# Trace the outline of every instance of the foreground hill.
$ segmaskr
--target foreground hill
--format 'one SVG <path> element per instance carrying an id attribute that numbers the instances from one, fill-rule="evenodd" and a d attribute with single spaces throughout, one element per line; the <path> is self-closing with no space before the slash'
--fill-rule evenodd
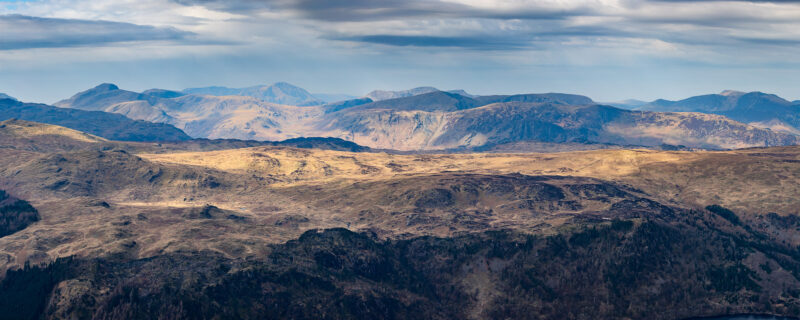
<path id="1" fill-rule="evenodd" d="M 795 315 L 800 311 L 800 210 L 800 146 L 713 152 L 633 150 L 602 150 L 545 154 L 396 154 L 323 150 L 276 146 L 193 152 L 168 148 L 151 152 L 140 143 L 119 143 L 49 126 L 34 130 L 29 123 L 11 122 L 0 128 L 0 188 L 28 202 L 38 215 L 14 232 L 0 237 L 0 270 L 9 270 L 0 282 L 0 314 L 16 318 L 145 318 L 154 314 L 174 318 L 304 318 L 465 318 L 615 319 L 624 318 L 673 319 L 743 313 Z M 49 148 L 55 140 L 76 147 Z M 79 147 L 82 140 L 93 145 L 112 144 L 107 147 Z M 203 141 L 191 141 L 199 149 Z"/>
<path id="2" fill-rule="evenodd" d="M 71 151 L 86 148 L 93 145 L 108 142 L 107 140 L 93 135 L 59 126 L 55 126 L 15 119 L 0 121 L 0 145 L 5 147 L 33 151 L 47 152 L 64 151 Z"/>
<path id="3" fill-rule="evenodd" d="M 760 127 L 796 134 L 800 134 L 800 105 L 788 101 L 775 95 L 758 92 L 747 93 L 735 91 L 726 91 L 719 94 L 715 94 L 692 97 L 678 101 L 658 100 L 636 108 L 642 110 L 678 112 L 699 112 L 722 115 L 738 121 Z"/>
<path id="4" fill-rule="evenodd" d="M 799 137 L 790 133 L 772 131 L 734 121 L 722 116 L 693 113 L 670 113 L 631 111 L 595 104 L 589 97 L 555 93 L 473 97 L 449 92 L 435 91 L 376 101 L 368 97 L 319 106 L 301 107 L 269 103 L 256 98 L 243 96 L 210 96 L 188 95 L 165 98 L 121 90 L 113 86 L 102 85 L 68 100 L 60 105 L 123 114 L 129 118 L 171 124 L 195 138 L 277 141 L 302 137 L 331 137 L 343 139 L 374 149 L 390 149 L 408 151 L 453 150 L 503 150 L 511 146 L 524 146 L 518 151 L 535 151 L 552 150 L 551 144 L 562 144 L 562 150 L 624 146 L 720 149 L 797 144 Z M 118 102 L 129 96 L 139 100 Z"/>
<path id="5" fill-rule="evenodd" d="M 26 103 L 7 99 L 0 101 L 0 121 L 11 119 L 17 119 L 57 125 L 99 136 L 107 139 L 129 141 L 179 141 L 191 139 L 188 135 L 173 126 L 166 124 L 134 120 L 118 114 L 96 111 L 86 111 L 75 109 L 59 108 L 47 105 Z"/>

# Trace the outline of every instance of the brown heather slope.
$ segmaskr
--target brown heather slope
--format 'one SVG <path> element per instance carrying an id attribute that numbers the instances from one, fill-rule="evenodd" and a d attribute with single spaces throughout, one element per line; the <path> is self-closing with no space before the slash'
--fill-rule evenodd
<path id="1" fill-rule="evenodd" d="M 32 308 L 47 318 L 92 318 L 145 317 L 151 312 L 182 318 L 204 318 L 190 310 L 226 317 L 263 318 L 267 309 L 274 318 L 310 318 L 322 310 L 332 318 L 385 318 L 394 313 L 423 318 L 527 318 L 534 314 L 553 319 L 565 317 L 559 310 L 573 308 L 567 318 L 648 318 L 667 319 L 741 312 L 795 314 L 800 311 L 800 250 L 800 199 L 800 146 L 712 152 L 633 150 L 603 150 L 540 154 L 437 154 L 405 155 L 267 146 L 211 151 L 189 151 L 239 145 L 243 142 L 171 144 L 116 143 L 90 139 L 49 125 L 33 130 L 9 126 L 0 129 L 0 137 L 21 136 L 0 141 L 0 188 L 34 205 L 40 220 L 0 239 L 0 271 L 72 256 L 47 268 L 10 272 L 0 291 L 0 312 L 21 292 L 44 292 L 42 306 Z M 36 290 L 43 279 L 54 281 Z M 308 230 L 343 228 L 321 233 Z"/>
<path id="2" fill-rule="evenodd" d="M 85 148 L 91 145 L 108 142 L 108 140 L 92 135 L 78 131 L 58 126 L 44 125 L 39 123 L 20 120 L 12 119 L 0 122 L 0 145 L 7 148 L 23 148 L 29 151 L 36 151 L 51 152 L 55 150 L 72 150 Z"/>
<path id="3" fill-rule="evenodd" d="M 713 152 L 662 151 L 644 150 L 601 150 L 544 154 L 490 154 L 396 155 L 381 153 L 353 153 L 313 150 L 299 150 L 270 147 L 252 148 L 195 153 L 141 154 L 143 158 L 159 163 L 182 164 L 215 169 L 232 173 L 252 175 L 275 181 L 277 187 L 299 184 L 348 184 L 353 181 L 378 181 L 410 176 L 427 175 L 445 172 L 459 172 L 481 174 L 496 174 L 553 175 L 591 177 L 629 185 L 664 199 L 701 207 L 717 204 L 754 214 L 774 212 L 782 214 L 800 214 L 800 167 L 800 147 L 782 147 Z"/>

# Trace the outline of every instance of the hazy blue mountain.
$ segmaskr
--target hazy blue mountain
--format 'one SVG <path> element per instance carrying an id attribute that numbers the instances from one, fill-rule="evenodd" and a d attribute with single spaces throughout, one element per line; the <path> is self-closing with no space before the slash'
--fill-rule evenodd
<path id="1" fill-rule="evenodd" d="M 187 94 L 173 98 L 161 98 L 171 93 L 161 90 L 149 90 L 143 94 L 124 90 L 106 84 L 79 94 L 59 105 L 117 113 L 132 119 L 169 124 L 196 138 L 276 141 L 294 138 L 316 136 L 341 138 L 375 149 L 425 150 L 469 148 L 485 148 L 497 145 L 525 142 L 544 143 L 635 145 L 653 147 L 668 145 L 696 148 L 720 149 L 793 144 L 798 143 L 798 137 L 781 131 L 792 133 L 793 128 L 780 121 L 756 123 L 750 126 L 719 115 L 630 111 L 599 105 L 586 96 L 555 93 L 481 96 L 472 97 L 439 90 L 397 98 L 374 101 L 369 96 L 317 106 L 295 106 L 271 103 L 254 97 L 241 95 L 221 96 Z M 749 101 L 780 101 L 773 96 L 729 92 L 725 94 L 701 98 L 712 102 L 698 103 L 707 110 L 738 110 Z M 725 105 L 730 97 L 736 97 L 739 105 L 732 108 Z M 661 100 L 648 105 L 667 105 L 673 108 L 676 103 Z"/>
<path id="2" fill-rule="evenodd" d="M 238 95 L 242 89 L 238 89 L 219 86 L 209 86 L 211 87 L 190 88 L 184 89 L 182 92 L 189 94 L 210 95 L 217 96 Z"/>
<path id="3" fill-rule="evenodd" d="M 326 103 L 332 103 L 349 100 L 356 99 L 359 97 L 345 94 L 325 93 L 314 93 L 313 96 L 318 99 L 325 102 Z"/>
<path id="4" fill-rule="evenodd" d="M 467 93 L 465 90 L 459 89 L 455 90 L 450 90 L 446 92 L 462 95 L 463 96 L 473 98 L 478 96 Z"/>
<path id="5" fill-rule="evenodd" d="M 362 98 L 358 98 L 354 99 L 335 102 L 323 105 L 323 109 L 324 109 L 326 113 L 334 112 L 345 109 L 366 104 L 374 102 L 373 100 L 367 97 Z"/>
<path id="6" fill-rule="evenodd" d="M 413 97 L 419 99 L 429 95 L 435 95 L 436 99 L 426 99 L 426 106 L 390 103 L 408 98 L 379 101 L 327 114 L 316 129 L 344 133 L 341 137 L 372 148 L 406 150 L 422 150 L 484 147 L 524 141 L 554 143 L 583 143 L 629 145 L 656 147 L 664 145 L 683 146 L 694 148 L 718 149 L 797 144 L 800 140 L 797 136 L 766 130 L 731 120 L 723 116 L 697 113 L 674 113 L 633 111 L 593 104 L 572 105 L 559 102 L 497 102 L 476 107 L 471 104 L 474 100 L 456 95 L 450 96 L 446 93 L 432 93 Z M 526 99 L 534 99 L 535 95 L 525 95 Z"/>
<path id="7" fill-rule="evenodd" d="M 480 96 L 473 98 L 480 103 L 479 104 L 484 105 L 494 103 L 515 102 L 538 103 L 551 103 L 571 105 L 585 105 L 596 104 L 593 100 L 588 97 L 580 95 L 557 93 L 544 93 L 542 94 L 527 94 L 505 95 Z"/>
<path id="8" fill-rule="evenodd" d="M 435 91 L 427 93 L 398 98 L 379 100 L 369 103 L 352 107 L 347 110 L 353 112 L 369 109 L 413 110 L 430 111 L 452 111 L 473 108 L 483 105 L 482 103 L 474 99 L 460 95 L 452 93 L 440 91 Z"/>
<path id="9" fill-rule="evenodd" d="M 186 95 L 186 94 L 182 92 L 162 89 L 150 89 L 143 92 L 142 93 L 143 95 L 147 95 L 162 98 L 175 98 L 180 97 Z"/>
<path id="10" fill-rule="evenodd" d="M 725 91 L 719 94 L 714 94 L 691 97 L 680 101 L 657 100 L 638 108 L 639 110 L 681 112 L 699 112 L 723 115 L 737 121 L 775 130 L 800 134 L 800 107 L 776 95 L 759 92 L 746 93 L 737 91 Z"/>
<path id="11" fill-rule="evenodd" d="M 154 101 L 159 98 L 146 94 L 129 91 L 125 90 L 121 90 L 118 86 L 108 83 L 103 83 L 91 89 L 78 93 L 70 98 L 55 103 L 54 106 L 65 108 L 72 108 L 95 111 L 102 111 L 109 106 L 115 104 L 123 102 L 144 100 L 147 101 Z"/>
<path id="12" fill-rule="evenodd" d="M 371 100 L 376 101 L 409 97 L 429 93 L 443 91 L 433 87 L 419 87 L 407 90 L 395 91 L 379 90 L 375 90 L 365 95 L 366 98 L 370 98 Z M 475 97 L 463 90 L 451 90 L 446 92 L 452 93 L 467 97 Z"/>
<path id="13" fill-rule="evenodd" d="M 628 99 L 624 100 L 611 102 L 603 102 L 600 104 L 607 105 L 608 105 L 624 109 L 637 109 L 649 103 L 650 102 L 634 99 Z"/>
<path id="14" fill-rule="evenodd" d="M 538 103 L 554 103 L 570 105 L 585 105 L 594 103 L 590 98 L 583 96 L 553 93 L 539 94 L 501 95 L 470 97 L 454 93 L 441 91 L 435 91 L 427 93 L 398 98 L 382 100 L 351 106 L 349 111 L 354 111 L 370 109 L 411 110 L 430 111 L 451 111 L 475 108 L 494 103 L 515 102 Z M 346 108 L 338 108 L 341 110 Z"/>
<path id="15" fill-rule="evenodd" d="M 326 102 L 317 98 L 304 89 L 284 82 L 279 82 L 268 86 L 264 85 L 242 88 L 213 87 L 197 88 L 191 88 L 183 90 L 184 93 L 188 94 L 221 96 L 229 96 L 233 95 L 253 97 L 267 102 L 286 105 L 301 106 L 306 106 L 321 105 Z"/>
<path id="16" fill-rule="evenodd" d="M 441 91 L 433 87 L 418 87 L 413 89 L 397 91 L 379 90 L 375 90 L 364 96 L 375 101 L 408 97 L 416 95 L 439 91 Z"/>
<path id="17" fill-rule="evenodd" d="M 56 125 L 88 133 L 108 139 L 124 141 L 180 141 L 192 139 L 187 134 L 171 125 L 130 119 L 122 115 L 98 111 L 86 111 L 77 109 L 53 107 L 48 105 L 25 103 L 8 99 L 0 101 L 0 121 L 14 118 L 24 120 Z"/>
<path id="18" fill-rule="evenodd" d="M 15 98 L 3 93 L 0 93 L 0 99 L 7 99 L 16 100 L 16 98 Z"/>

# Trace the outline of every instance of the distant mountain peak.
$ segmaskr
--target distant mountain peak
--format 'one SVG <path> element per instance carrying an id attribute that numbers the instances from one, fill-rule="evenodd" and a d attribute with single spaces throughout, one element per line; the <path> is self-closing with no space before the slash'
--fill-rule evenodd
<path id="1" fill-rule="evenodd" d="M 734 90 L 725 90 L 721 92 L 720 95 L 725 96 L 729 96 L 727 97 L 734 96 L 740 96 L 745 94 L 745 92 Z"/>
<path id="2" fill-rule="evenodd" d="M 642 100 L 634 99 L 627 99 L 623 100 L 607 102 L 601 102 L 601 104 L 608 105 L 620 108 L 627 109 L 635 109 L 645 105 L 649 103 L 647 102 Z"/>
<path id="3" fill-rule="evenodd" d="M 287 82 L 277 82 L 271 85 L 271 86 L 275 87 L 284 88 L 293 88 L 302 89 L 299 87 L 294 85 Z"/>
<path id="4" fill-rule="evenodd" d="M 6 94 L 2 93 L 0 93 L 0 99 L 6 99 L 17 100 L 17 99 Z"/>
<path id="5" fill-rule="evenodd" d="M 171 90 L 161 89 L 153 88 L 155 89 L 150 89 L 142 92 L 143 95 L 148 95 L 161 98 L 176 98 L 185 95 L 185 93 L 180 92 Z"/>
<path id="6" fill-rule="evenodd" d="M 119 88 L 117 85 L 110 83 L 103 83 L 91 89 L 90 91 L 110 91 L 119 90 Z"/>
<path id="7" fill-rule="evenodd" d="M 376 90 L 372 91 L 363 97 L 369 98 L 375 101 L 409 97 L 419 95 L 435 92 L 446 92 L 472 98 L 476 96 L 470 94 L 463 90 L 459 89 L 446 91 L 440 90 L 434 87 L 427 86 L 423 87 L 418 87 L 406 90 L 397 91 L 383 90 Z"/>
<path id="8" fill-rule="evenodd" d="M 432 87 L 419 87 L 411 89 L 398 91 L 384 90 L 375 90 L 368 93 L 365 97 L 372 99 L 374 101 L 386 100 L 391 99 L 407 97 L 428 93 L 432 92 L 441 91 L 436 88 Z"/>
<path id="9" fill-rule="evenodd" d="M 304 89 L 286 82 L 278 82 L 271 85 L 258 85 L 245 88 L 231 88 L 215 86 L 214 87 L 190 88 L 183 90 L 183 93 L 189 94 L 221 96 L 234 95 L 252 97 L 267 102 L 287 105 L 304 106 L 321 105 L 325 102 L 316 98 Z"/>

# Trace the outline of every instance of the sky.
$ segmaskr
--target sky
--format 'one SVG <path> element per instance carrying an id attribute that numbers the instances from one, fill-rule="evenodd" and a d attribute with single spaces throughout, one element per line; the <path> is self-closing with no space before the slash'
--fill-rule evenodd
<path id="1" fill-rule="evenodd" d="M 632 0 L 131 0 L 0 0 L 0 92 L 31 102 L 51 103 L 105 82 L 115 83 L 124 89 L 139 91 L 152 88 L 177 89 L 215 85 L 241 87 L 285 81 L 317 93 L 337 93 L 361 96 L 374 89 L 397 90 L 430 85 L 444 90 L 463 89 L 473 94 L 501 94 L 558 92 L 584 94 L 598 101 L 674 99 L 729 90 L 772 92 L 790 100 L 800 99 L 800 1 Z"/>

